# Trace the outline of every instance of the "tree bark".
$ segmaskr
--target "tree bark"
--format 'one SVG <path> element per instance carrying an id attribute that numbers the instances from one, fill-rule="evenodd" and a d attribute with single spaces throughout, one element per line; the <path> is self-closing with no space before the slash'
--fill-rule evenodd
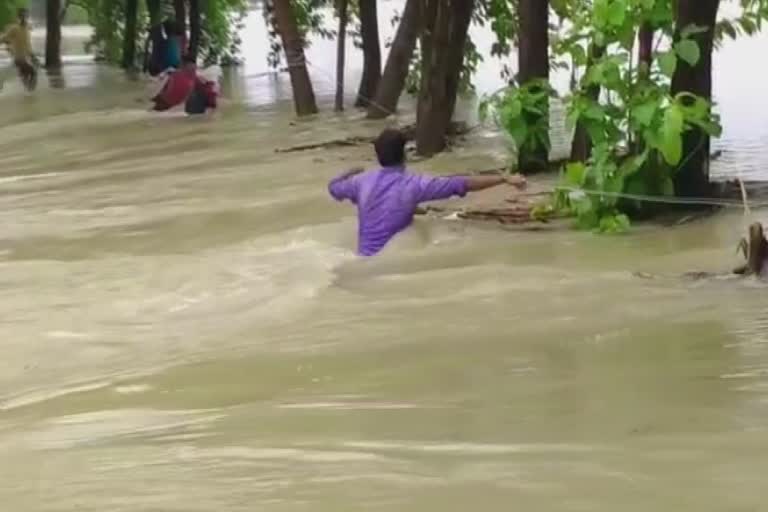
<path id="1" fill-rule="evenodd" d="M 161 11 L 160 13 L 161 5 L 161 0 L 146 0 L 146 5 L 149 16 L 151 26 L 156 25 L 161 22 Z"/>
<path id="2" fill-rule="evenodd" d="M 346 33 L 348 18 L 348 4 L 347 0 L 338 0 L 338 14 L 339 20 L 337 46 L 337 78 L 335 100 L 335 109 L 338 113 L 344 110 L 344 84 L 345 62 L 346 40 Z"/>
<path id="3" fill-rule="evenodd" d="M 189 13 L 190 35 L 188 52 L 190 57 L 196 60 L 198 56 L 201 36 L 201 16 L 199 0 L 189 0 Z M 182 48 L 182 53 L 185 51 Z"/>
<path id="4" fill-rule="evenodd" d="M 174 11 L 175 15 L 175 20 L 178 24 L 179 28 L 186 32 L 187 25 L 186 0 L 173 0 Z"/>
<path id="5" fill-rule="evenodd" d="M 518 82 L 521 87 L 538 79 L 549 80 L 549 2 L 545 0 L 518 0 L 518 13 L 521 32 L 519 37 L 518 60 Z M 548 148 L 541 144 L 534 147 L 529 147 L 518 148 L 518 169 L 524 172 L 533 172 L 546 170 L 548 166 Z M 549 130 L 549 106 L 545 110 L 545 121 Z M 534 118 L 530 114 L 529 124 L 539 123 L 542 119 Z"/>
<path id="6" fill-rule="evenodd" d="M 307 70 L 304 52 L 304 43 L 298 29 L 292 5 L 290 0 L 274 0 L 273 4 L 274 10 L 274 20 L 277 31 L 280 35 L 286 58 L 293 91 L 295 109 L 298 116 L 303 116 L 317 113 L 316 101 L 310 78 Z"/>
<path id="7" fill-rule="evenodd" d="M 446 137 L 457 99 L 460 73 L 463 63 L 465 45 L 474 5 L 473 0 L 428 0 L 425 32 L 422 41 L 422 57 L 423 61 L 422 78 L 418 101 L 416 137 L 417 153 L 426 156 L 431 156 L 443 150 L 446 145 Z M 430 15 L 433 8 L 436 15 Z"/>
<path id="8" fill-rule="evenodd" d="M 682 59 L 678 59 L 677 67 L 672 80 L 671 89 L 673 95 L 683 92 L 689 92 L 709 100 L 712 98 L 712 56 L 714 32 L 720 0 L 678 0 L 676 16 L 676 39 L 680 37 L 680 31 L 693 24 L 710 29 L 705 32 L 691 36 L 699 45 L 701 57 L 695 66 L 691 66 Z M 710 139 L 708 135 L 699 129 L 693 129 L 684 134 L 683 155 L 683 164 L 675 174 L 675 190 L 677 195 L 691 197 L 710 195 L 709 172 Z"/>
<path id="9" fill-rule="evenodd" d="M 367 108 L 377 92 L 381 78 L 381 52 L 378 26 L 377 5 L 377 0 L 359 0 L 363 57 L 363 71 L 355 107 Z"/>
<path id="10" fill-rule="evenodd" d="M 585 162 L 590 158 L 592 149 L 592 142 L 586 129 L 582 122 L 577 122 L 572 143 L 570 160 L 576 162 Z M 589 49 L 588 62 L 587 67 L 592 66 L 594 62 L 602 58 L 605 52 L 605 48 L 593 45 Z M 599 85 L 592 85 L 587 88 L 586 94 L 592 101 L 598 101 L 601 89 Z"/>
<path id="11" fill-rule="evenodd" d="M 394 113 L 405 84 L 408 73 L 409 67 L 421 28 L 422 13 L 420 3 L 424 0 L 407 0 L 399 25 L 388 56 L 383 75 L 375 94 L 374 101 L 369 105 L 367 117 L 371 119 L 382 119 Z"/>
<path id="12" fill-rule="evenodd" d="M 125 9 L 125 31 L 123 41 L 123 50 L 122 67 L 127 70 L 135 68 L 136 64 L 136 43 L 137 33 L 138 11 L 138 0 L 127 0 Z"/>
<path id="13" fill-rule="evenodd" d="M 653 52 L 654 28 L 648 23 L 644 23 L 640 28 L 638 35 L 638 64 L 639 76 L 643 79 L 647 79 L 650 75 L 650 71 L 653 60 L 652 58 Z"/>
<path id="14" fill-rule="evenodd" d="M 46 30 L 45 57 L 45 66 L 49 69 L 58 69 L 62 67 L 61 48 L 61 10 L 62 12 L 61 0 L 47 0 L 46 7 Z"/>

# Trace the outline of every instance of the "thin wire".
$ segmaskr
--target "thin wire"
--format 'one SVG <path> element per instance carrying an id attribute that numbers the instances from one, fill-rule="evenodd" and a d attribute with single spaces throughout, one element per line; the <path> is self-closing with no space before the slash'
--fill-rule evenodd
<path id="1" fill-rule="evenodd" d="M 588 195 L 628 199 L 640 201 L 669 204 L 694 205 L 703 205 L 727 207 L 738 208 L 744 208 L 745 202 L 725 199 L 721 199 L 700 197 L 676 197 L 658 196 L 617 192 L 610 192 L 586 189 L 568 186 L 556 186 L 554 190 L 560 190 L 575 193 L 582 193 Z M 754 208 L 768 207 L 768 202 L 754 202 L 750 204 Z"/>
<path id="2" fill-rule="evenodd" d="M 700 197 L 682 197 L 672 198 L 665 196 L 657 196 L 616 192 L 610 192 L 557 185 L 554 190 L 562 190 L 572 192 L 581 192 L 588 195 L 614 197 L 649 202 L 669 204 L 716 206 L 734 208 L 743 208 L 748 216 L 750 212 L 750 206 L 742 180 L 738 176 L 738 181 L 742 190 L 742 202 L 730 200 Z M 305 57 L 301 60 L 296 60 L 288 63 L 284 69 L 308 65 L 328 78 L 334 83 L 338 85 L 339 81 L 328 72 L 316 66 Z M 697 146 L 678 166 L 678 170 L 686 165 L 691 158 L 704 147 L 705 141 L 703 136 Z M 395 115 L 396 113 L 362 94 L 357 95 L 366 100 L 369 104 L 390 115 Z M 757 208 L 768 207 L 768 201 L 759 203 L 752 203 L 752 207 Z M 496 93 L 504 90 L 506 86 L 499 89 Z M 481 125 L 470 127 L 470 131 Z"/>

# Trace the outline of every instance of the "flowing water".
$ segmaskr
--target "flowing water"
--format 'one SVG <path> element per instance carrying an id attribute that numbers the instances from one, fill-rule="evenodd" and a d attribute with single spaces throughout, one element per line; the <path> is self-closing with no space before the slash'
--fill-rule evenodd
<path id="1" fill-rule="evenodd" d="M 353 255 L 355 225 L 352 209 L 329 201 L 324 183 L 343 167 L 372 161 L 368 148 L 283 154 L 274 148 L 379 130 L 383 124 L 363 121 L 357 113 L 293 122 L 286 76 L 262 76 L 261 31 L 252 28 L 245 49 L 258 55 L 227 80 L 228 102 L 215 118 L 199 120 L 147 114 L 141 85 L 125 81 L 118 72 L 70 58 L 61 85 L 24 96 L 12 81 L 0 95 L 0 281 L 0 502 L 6 511 L 426 511 L 505 510 L 568 511 L 625 510 L 755 511 L 764 509 L 768 412 L 768 314 L 765 288 L 748 281 L 684 281 L 673 276 L 688 270 L 723 270 L 735 263 L 734 247 L 746 222 L 738 210 L 680 227 L 639 227 L 626 237 L 599 237 L 578 232 L 522 233 L 448 221 L 422 220 L 377 258 L 362 262 Z M 767 41 L 765 37 L 729 45 L 718 55 L 718 98 L 726 127 L 716 173 L 760 179 L 768 156 L 766 74 L 750 66 Z M 454 172 L 505 156 L 499 136 L 478 131 L 467 146 L 419 167 Z M 310 52 L 315 81 L 327 113 L 331 43 L 318 42 Z M 480 89 L 493 90 L 495 75 L 483 68 Z M 648 280 L 633 278 L 634 270 L 671 276 Z"/>

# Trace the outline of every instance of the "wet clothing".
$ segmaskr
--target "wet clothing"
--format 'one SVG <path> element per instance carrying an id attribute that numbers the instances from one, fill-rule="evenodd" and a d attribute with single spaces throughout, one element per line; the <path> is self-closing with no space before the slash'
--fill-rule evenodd
<path id="1" fill-rule="evenodd" d="M 163 33 L 162 25 L 155 25 L 150 30 L 148 44 L 151 48 L 144 70 L 152 76 L 156 76 L 166 70 L 165 62 L 165 58 L 167 51 L 167 41 Z"/>
<path id="2" fill-rule="evenodd" d="M 165 48 L 164 61 L 165 69 L 172 68 L 179 69 L 181 65 L 181 57 L 182 53 L 181 48 L 181 38 L 175 36 L 171 36 L 166 39 Z"/>
<path id="3" fill-rule="evenodd" d="M 13 58 L 13 62 L 24 85 L 28 90 L 32 90 L 36 87 L 37 81 L 37 70 L 34 64 L 34 56 L 31 43 L 31 32 L 28 25 L 22 25 L 17 23 L 8 28 L 0 37 L 0 43 L 6 44 L 10 53 Z"/>
<path id="4" fill-rule="evenodd" d="M 194 70 L 179 70 L 171 73 L 165 85 L 159 94 L 153 98 L 155 105 L 154 110 L 160 111 L 164 111 L 174 107 L 186 101 L 194 89 L 199 79 Z"/>
<path id="5" fill-rule="evenodd" d="M 153 98 L 155 105 L 153 109 L 157 111 L 166 111 L 182 103 L 185 103 L 185 111 L 189 114 L 203 114 L 209 109 L 216 108 L 218 95 L 214 83 L 200 78 L 194 70 L 179 70 L 170 74 L 165 85 L 158 95 Z"/>
<path id="6" fill-rule="evenodd" d="M 18 73 L 25 87 L 30 91 L 35 89 L 37 84 L 37 70 L 35 66 L 27 60 L 15 59 L 14 64 L 18 71 Z"/>
<path id="7" fill-rule="evenodd" d="M 28 25 L 14 24 L 5 31 L 0 37 L 0 43 L 6 44 L 11 54 L 15 61 L 31 61 L 33 56 L 31 41 L 31 32 Z"/>
<path id="8" fill-rule="evenodd" d="M 209 109 L 215 109 L 217 105 L 217 94 L 214 82 L 198 80 L 198 81 L 192 93 L 188 98 L 185 105 L 185 112 L 190 115 L 197 114 L 203 114 Z"/>
<path id="9" fill-rule="evenodd" d="M 452 196 L 465 196 L 468 191 L 467 179 L 463 177 L 435 177 L 410 173 L 402 166 L 384 168 L 347 177 L 343 176 L 337 177 L 329 183 L 329 194 L 338 201 L 349 200 L 358 207 L 358 254 L 365 256 L 375 255 L 397 234 L 411 225 L 418 205 L 423 202 L 448 198 Z"/>

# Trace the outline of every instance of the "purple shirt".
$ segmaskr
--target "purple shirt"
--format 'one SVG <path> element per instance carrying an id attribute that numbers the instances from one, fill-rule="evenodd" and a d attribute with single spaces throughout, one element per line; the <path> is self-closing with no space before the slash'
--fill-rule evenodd
<path id="1" fill-rule="evenodd" d="M 384 168 L 347 177 L 341 176 L 336 178 L 329 183 L 329 191 L 332 197 L 338 201 L 349 200 L 358 206 L 358 254 L 365 256 L 371 256 L 377 253 L 398 233 L 410 225 L 418 205 L 423 202 L 448 198 L 455 195 L 463 197 L 467 192 L 467 182 L 465 177 L 436 177 L 412 174 L 406 171 L 403 166 Z"/>

